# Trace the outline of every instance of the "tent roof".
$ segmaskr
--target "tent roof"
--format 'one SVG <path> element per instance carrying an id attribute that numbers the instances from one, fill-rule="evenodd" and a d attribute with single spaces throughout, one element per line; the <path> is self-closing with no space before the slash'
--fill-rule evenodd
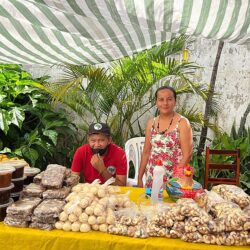
<path id="1" fill-rule="evenodd" d="M 94 64 L 111 61 L 143 50 L 168 40 L 175 34 L 185 33 L 185 34 L 242 44 L 250 42 L 250 0 L 244 0 L 7 0 L 0 0 L 0 62 L 49 65 L 58 63 L 85 64 Z"/>

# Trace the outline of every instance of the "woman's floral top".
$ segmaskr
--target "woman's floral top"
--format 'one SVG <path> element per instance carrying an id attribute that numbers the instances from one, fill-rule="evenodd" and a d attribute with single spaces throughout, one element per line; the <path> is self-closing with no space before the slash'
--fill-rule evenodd
<path id="1" fill-rule="evenodd" d="M 149 158 L 149 161 L 146 168 L 146 182 L 145 186 L 147 191 L 147 193 L 151 193 L 152 184 L 153 180 L 153 172 L 156 160 L 160 159 L 162 162 L 166 170 L 166 173 L 164 177 L 164 187 L 168 179 L 172 178 L 173 170 L 174 166 L 178 164 L 182 157 L 182 153 L 181 149 L 179 132 L 178 128 L 180 121 L 183 117 L 181 117 L 177 123 L 175 128 L 169 132 L 166 131 L 164 134 L 158 132 L 155 128 L 155 118 L 151 130 L 151 144 L 152 146 Z"/>

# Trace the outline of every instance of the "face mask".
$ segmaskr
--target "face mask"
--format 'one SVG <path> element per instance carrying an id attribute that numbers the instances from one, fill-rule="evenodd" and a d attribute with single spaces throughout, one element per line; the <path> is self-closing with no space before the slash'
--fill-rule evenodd
<path id="1" fill-rule="evenodd" d="M 99 154 L 101 156 L 105 154 L 107 152 L 108 148 L 109 145 L 106 146 L 106 147 L 102 149 L 103 148 L 95 148 L 97 149 L 91 148 L 93 154 Z"/>

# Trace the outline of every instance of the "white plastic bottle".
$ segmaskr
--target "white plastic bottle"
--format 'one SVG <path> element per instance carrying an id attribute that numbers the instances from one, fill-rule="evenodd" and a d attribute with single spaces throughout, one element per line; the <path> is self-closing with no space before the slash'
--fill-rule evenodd
<path id="1" fill-rule="evenodd" d="M 159 160 L 157 160 L 156 165 L 154 168 L 153 173 L 153 179 L 151 195 L 151 203 L 155 204 L 163 199 L 163 178 L 165 174 L 166 170 L 165 169 L 163 165 L 162 167 L 162 162 Z"/>

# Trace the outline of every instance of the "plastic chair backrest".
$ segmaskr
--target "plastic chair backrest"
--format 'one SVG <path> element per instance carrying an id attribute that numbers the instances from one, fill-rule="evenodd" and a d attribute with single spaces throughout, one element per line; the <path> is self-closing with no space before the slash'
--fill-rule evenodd
<path id="1" fill-rule="evenodd" d="M 206 147 L 205 171 L 204 189 L 208 189 L 209 184 L 227 184 L 238 185 L 239 187 L 240 181 L 240 149 L 230 150 L 223 150 L 211 149 L 208 147 Z M 211 170 L 216 171 L 226 170 L 235 172 L 234 173 L 234 177 L 230 178 L 220 178 L 210 177 L 210 172 Z M 230 157 L 234 158 L 234 161 L 231 163 L 217 163 L 211 162 L 211 156 L 214 155 Z"/>
<path id="2" fill-rule="evenodd" d="M 125 151 L 127 159 L 127 186 L 137 186 L 137 184 L 138 172 L 141 159 L 141 155 L 143 150 L 145 139 L 145 137 L 136 137 L 128 140 L 125 144 Z M 130 161 L 132 161 L 133 164 L 135 169 L 135 174 L 134 178 L 129 178 L 130 165 Z"/>

